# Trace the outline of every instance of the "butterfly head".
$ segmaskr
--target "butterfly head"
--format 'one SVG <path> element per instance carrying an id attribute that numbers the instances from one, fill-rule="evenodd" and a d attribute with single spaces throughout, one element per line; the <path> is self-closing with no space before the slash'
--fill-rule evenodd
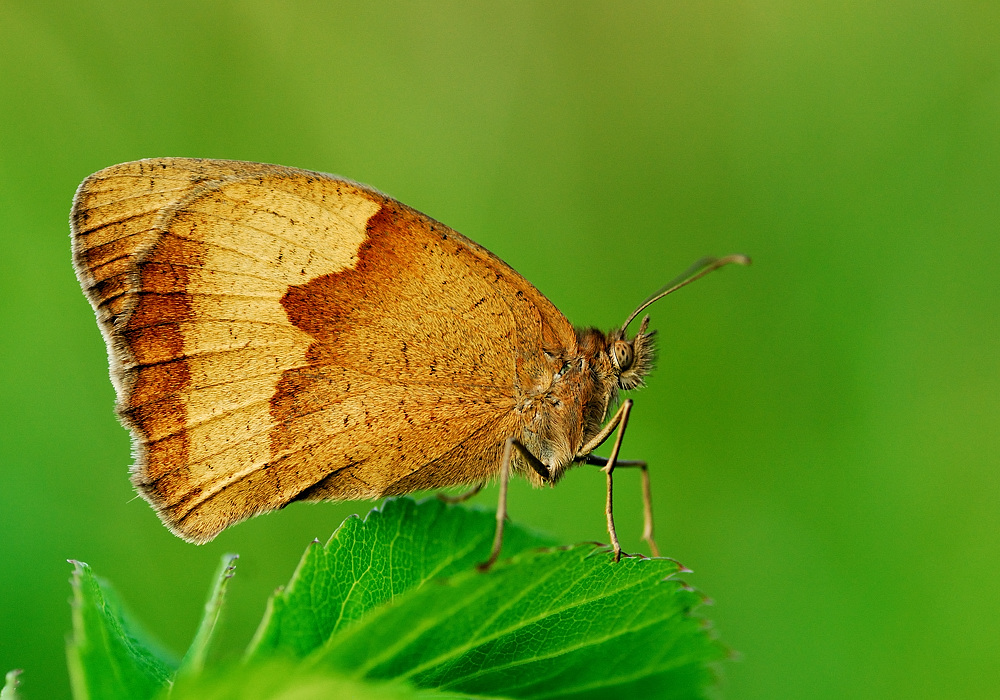
<path id="1" fill-rule="evenodd" d="M 644 378 L 652 369 L 655 356 L 654 331 L 648 331 L 649 317 L 644 316 L 637 335 L 629 339 L 624 328 L 615 330 L 608 334 L 606 351 L 616 378 L 617 388 L 623 390 L 629 390 L 642 386 Z"/>

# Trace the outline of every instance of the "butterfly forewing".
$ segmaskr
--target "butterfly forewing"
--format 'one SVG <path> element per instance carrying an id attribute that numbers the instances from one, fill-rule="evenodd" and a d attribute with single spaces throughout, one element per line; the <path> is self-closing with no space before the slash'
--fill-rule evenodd
<path id="1" fill-rule="evenodd" d="M 133 433 L 136 456 L 133 481 L 173 531 L 194 542 L 210 539 L 229 524 L 296 499 L 354 499 L 482 480 L 496 473 L 503 440 L 520 429 L 513 409 L 520 387 L 539 374 L 537 347 L 570 347 L 576 340 L 569 323 L 540 293 L 493 255 L 446 227 L 368 188 L 334 177 L 282 167 L 239 162 L 163 159 L 117 165 L 87 178 L 78 192 L 71 220 L 76 268 L 107 340 L 120 416 Z"/>

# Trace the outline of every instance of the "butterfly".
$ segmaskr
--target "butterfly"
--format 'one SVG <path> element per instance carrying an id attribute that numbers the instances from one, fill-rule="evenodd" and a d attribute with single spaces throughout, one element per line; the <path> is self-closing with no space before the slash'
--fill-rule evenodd
<path id="1" fill-rule="evenodd" d="M 606 333 L 593 328 L 577 329 L 533 286 L 494 254 L 448 227 L 371 188 L 335 176 L 280 166 L 236 161 L 164 158 L 118 164 L 89 176 L 78 188 L 70 215 L 74 268 L 106 341 L 119 418 L 133 435 L 132 482 L 170 530 L 189 542 L 206 543 L 231 524 L 296 501 L 374 499 L 395 494 L 501 480 L 497 527 L 488 567 L 500 553 L 509 474 L 518 473 L 537 486 L 557 483 L 570 466 L 584 462 L 604 466 L 608 485 L 607 520 L 616 560 L 621 554 L 611 510 L 612 474 L 615 466 L 640 466 L 644 478 L 645 536 L 655 552 L 646 464 L 617 460 L 632 401 L 617 402 L 619 392 L 639 387 L 652 367 L 654 346 L 647 315 L 631 338 L 626 327 L 653 301 L 725 264 L 750 262 L 743 256 L 705 259 L 642 304 L 621 327 Z M 591 453 L 618 430 L 607 460 Z"/>

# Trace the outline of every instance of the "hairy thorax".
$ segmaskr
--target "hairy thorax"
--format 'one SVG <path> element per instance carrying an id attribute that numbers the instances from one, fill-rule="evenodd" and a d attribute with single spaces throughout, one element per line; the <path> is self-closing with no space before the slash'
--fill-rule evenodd
<path id="1" fill-rule="evenodd" d="M 521 419 L 521 441 L 549 470 L 549 483 L 555 483 L 580 454 L 580 449 L 598 433 L 616 394 L 616 377 L 607 352 L 607 339 L 604 333 L 595 329 L 577 329 L 577 347 L 570 350 L 545 351 L 545 366 L 530 385 L 522 387 L 515 408 Z M 514 467 L 536 485 L 546 483 L 539 474 L 518 459 Z"/>

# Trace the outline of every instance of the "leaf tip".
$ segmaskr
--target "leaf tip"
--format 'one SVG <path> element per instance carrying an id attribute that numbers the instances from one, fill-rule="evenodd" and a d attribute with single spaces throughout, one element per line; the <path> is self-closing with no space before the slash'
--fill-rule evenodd
<path id="1" fill-rule="evenodd" d="M 21 685 L 20 677 L 23 672 L 23 669 L 12 669 L 5 674 L 5 687 L 17 688 Z"/>
<path id="2" fill-rule="evenodd" d="M 73 568 L 71 572 L 70 583 L 74 590 L 80 590 L 85 580 L 90 572 L 90 568 L 87 563 L 73 559 L 67 559 L 67 562 L 71 564 Z"/>
<path id="3" fill-rule="evenodd" d="M 675 559 L 668 557 L 650 557 L 650 561 L 660 561 L 672 563 L 677 569 L 664 577 L 664 581 L 672 579 L 675 576 L 679 574 L 690 574 L 695 572 L 691 569 Z"/>
<path id="4" fill-rule="evenodd" d="M 0 700 L 17 700 L 20 696 L 17 691 L 21 684 L 19 676 L 24 672 L 20 669 L 14 669 L 7 672 L 5 677 L 5 681 L 0 691 Z"/>
<path id="5" fill-rule="evenodd" d="M 350 528 L 358 526 L 363 522 L 358 514 L 354 513 L 346 517 L 334 531 L 326 543 L 325 547 L 330 547 L 340 536 L 343 530 L 344 534 L 351 532 Z M 318 538 L 314 538 L 313 542 L 318 543 Z M 310 551 L 312 548 L 312 543 L 310 543 Z"/>

